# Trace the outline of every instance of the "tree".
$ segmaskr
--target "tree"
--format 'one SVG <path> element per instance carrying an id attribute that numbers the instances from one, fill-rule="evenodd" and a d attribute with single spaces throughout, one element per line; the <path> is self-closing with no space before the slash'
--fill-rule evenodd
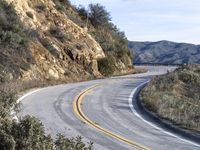
<path id="1" fill-rule="evenodd" d="M 88 146 L 85 146 L 87 145 L 83 142 L 83 138 L 81 136 L 77 136 L 79 137 L 69 139 L 64 136 L 65 135 L 59 134 L 58 133 L 55 143 L 56 150 L 69 150 L 67 149 L 72 150 L 93 150 L 93 144 L 92 142 L 88 143 Z"/>
<path id="2" fill-rule="evenodd" d="M 113 55 L 107 54 L 109 55 L 105 58 L 99 59 L 98 62 L 98 68 L 102 75 L 108 76 L 114 73 L 114 60 L 112 56 Z"/>
<path id="3" fill-rule="evenodd" d="M 80 17 L 81 17 L 82 20 L 87 20 L 88 16 L 88 13 L 84 6 L 80 5 L 77 9 L 77 13 L 78 12 Z"/>
<path id="4" fill-rule="evenodd" d="M 89 7 L 89 18 L 93 26 L 96 27 L 104 25 L 110 23 L 108 22 L 112 20 L 111 19 L 110 14 L 106 11 L 105 7 L 97 3 L 98 4 L 90 4 Z"/>
<path id="5" fill-rule="evenodd" d="M 66 4 L 67 6 L 71 6 L 71 2 L 68 0 L 59 0 L 60 2 Z"/>
<path id="6" fill-rule="evenodd" d="M 38 118 L 27 116 L 21 120 L 20 123 L 17 123 L 13 125 L 13 129 L 12 133 L 16 142 L 16 149 L 20 149 L 35 150 L 35 149 L 39 150 L 46 149 L 48 148 L 49 150 L 53 149 L 53 141 L 50 137 L 45 135 L 45 131 L 44 126 Z"/>
<path id="7" fill-rule="evenodd" d="M 10 117 L 11 109 L 12 108 L 14 108 L 15 110 L 16 102 L 16 97 L 15 93 L 11 92 L 7 89 L 0 89 L 0 118 L 5 118 L 3 119 Z"/>
<path id="8" fill-rule="evenodd" d="M 56 148 L 58 150 L 60 150 L 71 149 L 73 145 L 72 144 L 69 139 L 65 138 L 65 136 L 61 134 L 58 134 L 55 142 Z"/>

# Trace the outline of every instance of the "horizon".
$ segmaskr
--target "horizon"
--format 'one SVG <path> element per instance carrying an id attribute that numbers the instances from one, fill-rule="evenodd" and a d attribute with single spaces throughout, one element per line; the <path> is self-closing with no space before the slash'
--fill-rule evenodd
<path id="1" fill-rule="evenodd" d="M 189 44 L 196 45 L 196 46 L 200 45 L 200 44 L 191 43 L 187 42 L 183 42 L 179 41 L 181 42 L 167 40 L 163 40 L 151 41 L 135 41 L 127 40 L 130 42 L 148 42 L 152 43 L 157 42 L 162 42 L 163 41 L 176 43 L 181 44 Z"/>
<path id="2" fill-rule="evenodd" d="M 126 36 L 129 41 L 146 41 L 153 42 L 166 40 L 167 41 L 171 41 L 179 43 L 188 43 L 198 45 L 200 44 L 200 21 L 197 19 L 200 15 L 200 11 L 199 7 L 200 5 L 200 1 L 196 0 L 176 0 L 171 3 L 167 0 L 162 0 L 162 2 L 159 0 L 115 0 L 115 2 L 112 0 L 83 0 L 85 1 L 77 0 L 71 0 L 72 4 L 77 6 L 81 5 L 87 8 L 88 4 L 93 3 L 98 3 L 105 6 L 106 10 L 110 13 L 113 23 L 117 25 L 117 26 L 121 31 L 125 32 Z"/>

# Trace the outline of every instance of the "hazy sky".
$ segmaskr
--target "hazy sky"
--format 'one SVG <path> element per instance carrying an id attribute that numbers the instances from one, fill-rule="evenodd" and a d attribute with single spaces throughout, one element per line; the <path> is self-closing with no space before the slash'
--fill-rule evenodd
<path id="1" fill-rule="evenodd" d="M 148 41 L 169 40 L 179 42 L 186 42 L 191 43 L 200 44 L 200 0 L 71 0 L 72 4 L 79 6 L 79 4 L 86 6 L 91 3 L 99 3 L 105 6 L 110 13 L 112 17 L 112 21 L 116 24 L 121 31 L 124 31 L 129 40 L 138 41 Z"/>

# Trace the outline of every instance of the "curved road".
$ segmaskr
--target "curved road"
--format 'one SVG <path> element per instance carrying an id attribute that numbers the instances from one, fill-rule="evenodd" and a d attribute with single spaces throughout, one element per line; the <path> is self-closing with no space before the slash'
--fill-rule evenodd
<path id="1" fill-rule="evenodd" d="M 32 115 L 37 117 L 42 121 L 46 128 L 48 133 L 55 135 L 58 133 L 62 133 L 69 137 L 81 135 L 87 141 L 93 141 L 95 144 L 95 149 L 100 150 L 119 150 L 142 149 L 167 150 L 195 150 L 200 149 L 199 146 L 171 135 L 161 130 L 154 127 L 142 119 L 135 113 L 131 110 L 129 102 L 132 91 L 141 84 L 148 81 L 154 75 L 163 74 L 168 70 L 175 69 L 172 67 L 149 67 L 147 73 L 114 77 L 105 79 L 61 85 L 44 88 L 36 91 L 23 97 L 22 102 L 22 116 L 27 115 Z"/>

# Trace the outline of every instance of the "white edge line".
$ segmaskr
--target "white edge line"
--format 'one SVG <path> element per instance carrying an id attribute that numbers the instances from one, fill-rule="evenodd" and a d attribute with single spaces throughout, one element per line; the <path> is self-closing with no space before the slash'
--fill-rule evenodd
<path id="1" fill-rule="evenodd" d="M 39 88 L 41 89 L 37 89 L 33 91 L 29 92 L 21 97 L 17 100 L 17 103 L 21 102 L 24 98 L 31 95 L 44 89 L 45 88 Z"/>
<path id="2" fill-rule="evenodd" d="M 18 99 L 17 99 L 16 103 L 20 103 L 22 100 L 28 96 L 29 96 L 44 89 L 46 88 L 39 88 L 41 89 L 37 89 L 33 91 L 29 92 Z M 11 112 L 11 115 L 13 115 L 13 120 L 17 120 L 15 121 L 19 122 L 19 118 L 17 116 L 15 111 L 13 109 Z"/>
<path id="3" fill-rule="evenodd" d="M 179 136 L 169 132 L 159 127 L 151 122 L 146 120 L 138 113 L 137 112 L 134 108 L 133 103 L 132 101 L 135 94 L 138 89 L 150 81 L 151 80 L 147 81 L 139 85 L 135 88 L 133 89 L 129 97 L 129 106 L 134 114 L 140 119 L 151 126 L 171 136 L 179 139 L 185 142 L 189 143 L 198 147 L 200 147 L 200 145 L 194 142 L 183 138 Z"/>

